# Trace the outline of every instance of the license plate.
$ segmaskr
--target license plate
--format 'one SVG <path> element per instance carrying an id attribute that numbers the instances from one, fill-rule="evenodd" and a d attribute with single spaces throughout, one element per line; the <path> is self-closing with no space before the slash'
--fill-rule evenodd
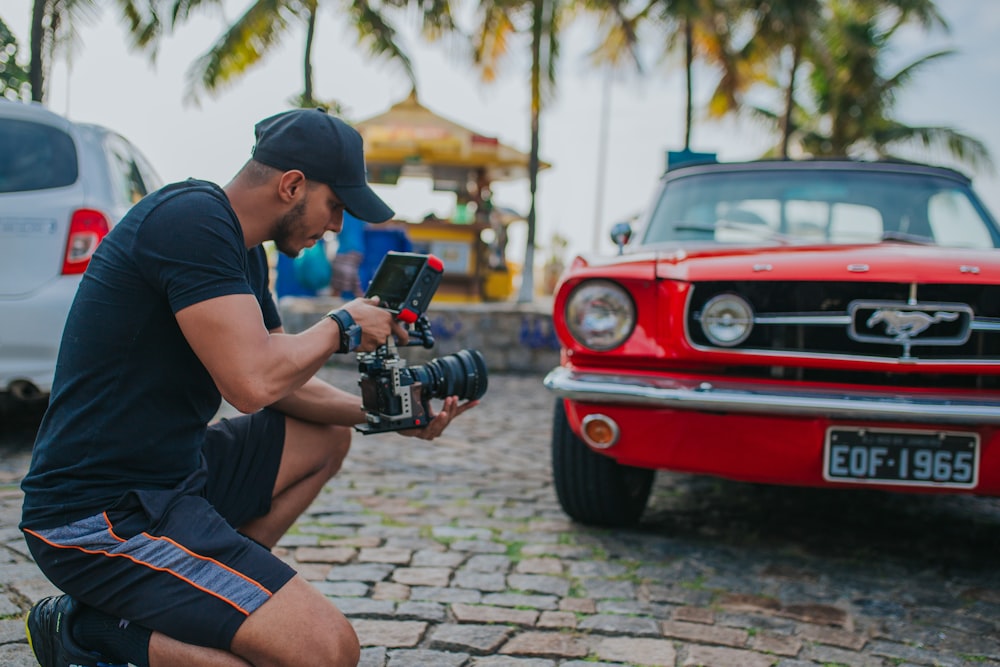
<path id="1" fill-rule="evenodd" d="M 943 431 L 832 427 L 827 430 L 824 458 L 824 480 L 841 482 L 959 488 L 974 488 L 978 482 L 979 448 L 979 437 L 976 433 Z"/>

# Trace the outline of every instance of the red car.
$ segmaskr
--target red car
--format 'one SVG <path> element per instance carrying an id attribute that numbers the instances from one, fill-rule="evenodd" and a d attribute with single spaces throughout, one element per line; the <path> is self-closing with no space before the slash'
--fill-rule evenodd
<path id="1" fill-rule="evenodd" d="M 561 365 L 546 376 L 545 384 L 556 396 L 552 443 L 554 481 L 561 507 L 576 521 L 600 525 L 624 525 L 640 519 L 657 469 L 704 474 L 757 483 L 1000 496 L 1000 229 L 971 188 L 970 179 L 952 170 L 903 162 L 862 162 L 845 160 L 691 164 L 667 171 L 653 207 L 641 222 L 642 236 L 625 246 L 630 230 L 616 227 L 620 255 L 606 258 L 577 258 L 563 276 L 554 299 L 554 326 L 562 346 Z"/>

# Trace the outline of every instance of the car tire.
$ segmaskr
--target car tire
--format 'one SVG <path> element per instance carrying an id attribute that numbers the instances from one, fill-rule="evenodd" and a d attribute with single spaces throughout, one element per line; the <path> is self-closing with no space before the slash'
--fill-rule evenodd
<path id="1" fill-rule="evenodd" d="M 654 470 L 621 465 L 611 458 L 594 452 L 573 432 L 568 423 L 563 400 L 558 398 L 555 405 L 552 435 L 552 463 L 554 483 L 559 502 L 566 514 L 576 521 L 585 524 L 612 527 L 628 526 L 638 522 L 647 504 L 655 474 Z"/>

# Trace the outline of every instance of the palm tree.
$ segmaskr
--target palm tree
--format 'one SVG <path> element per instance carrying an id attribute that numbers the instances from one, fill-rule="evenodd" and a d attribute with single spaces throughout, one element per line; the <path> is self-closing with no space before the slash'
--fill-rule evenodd
<path id="1" fill-rule="evenodd" d="M 892 117 L 893 107 L 901 91 L 921 71 L 938 60 L 952 54 L 950 50 L 935 52 L 921 57 L 889 75 L 882 74 L 883 64 L 891 38 L 901 24 L 897 21 L 884 28 L 884 19 L 869 6 L 849 1 L 832 3 L 832 14 L 822 27 L 821 53 L 808 81 L 809 108 L 800 110 L 798 141 L 804 152 L 813 155 L 838 156 L 893 157 L 897 150 L 914 146 L 947 151 L 954 158 L 976 169 L 992 167 L 989 152 L 982 142 L 949 127 L 908 125 Z"/>
<path id="2" fill-rule="evenodd" d="M 650 0 L 649 5 L 637 14 L 644 22 L 656 24 L 660 30 L 666 30 L 665 46 L 668 53 L 679 50 L 683 53 L 683 64 L 685 76 L 685 115 L 683 145 L 684 150 L 690 149 L 694 118 L 694 100 L 693 96 L 694 68 L 696 61 L 700 59 L 721 69 L 723 76 L 716 94 L 728 98 L 735 97 L 735 89 L 740 79 L 734 75 L 737 71 L 736 55 L 728 49 L 732 41 L 732 32 L 740 17 L 732 0 Z M 712 104 L 717 106 L 718 102 L 713 100 Z"/>
<path id="3" fill-rule="evenodd" d="M 242 76 L 255 65 L 261 62 L 277 46 L 293 26 L 302 25 L 306 29 L 303 59 L 303 92 L 292 102 L 297 106 L 340 106 L 334 103 L 317 100 L 314 92 L 312 56 L 319 0 L 255 0 L 247 9 L 204 54 L 195 61 L 189 72 L 188 98 L 196 101 L 199 92 L 215 93 Z M 372 55 L 385 58 L 400 64 L 412 86 L 416 88 L 416 78 L 411 61 L 397 41 L 397 32 L 384 11 L 371 2 L 344 2 L 342 7 L 356 32 L 359 45 L 367 48 Z M 425 32 L 432 32 L 439 26 L 449 26 L 450 12 L 446 2 L 419 2 L 419 6 L 427 9 L 423 14 Z M 382 3 L 390 9 L 400 9 L 408 3 Z M 174 11 L 178 19 L 187 15 L 186 11 Z M 173 7 L 183 6 L 183 0 L 179 0 Z"/>
<path id="4" fill-rule="evenodd" d="M 544 103 L 553 94 L 556 76 L 556 68 L 559 52 L 559 33 L 568 4 L 560 0 L 489 0 L 478 4 L 477 25 L 473 35 L 473 59 L 485 81 L 495 80 L 501 62 L 508 53 L 510 40 L 526 29 L 530 34 L 531 61 L 529 81 L 530 91 L 530 148 L 528 165 L 530 202 L 527 218 L 527 237 L 522 279 L 517 300 L 523 303 L 532 301 L 534 290 L 534 255 L 536 232 L 536 203 L 537 179 L 539 170 L 540 118 Z"/>
<path id="5" fill-rule="evenodd" d="M 27 99 L 30 94 L 28 79 L 28 70 L 18 62 L 19 48 L 17 40 L 4 21 L 0 18 L 0 96 L 10 99 Z"/>
<path id="6" fill-rule="evenodd" d="M 775 83 L 783 89 L 783 104 L 780 116 L 771 117 L 778 123 L 781 138 L 776 152 L 787 159 L 791 136 L 794 131 L 793 116 L 798 75 L 802 68 L 821 66 L 827 52 L 825 28 L 830 22 L 830 15 L 840 15 L 844 12 L 857 12 L 891 25 L 889 33 L 908 22 L 916 21 L 926 28 L 947 25 L 932 0 L 733 0 L 734 12 L 749 19 L 752 24 L 752 36 L 741 49 L 739 61 L 743 77 L 737 74 L 741 88 L 763 81 Z M 721 96 L 717 94 L 715 100 L 726 100 L 714 109 L 716 116 L 737 109 L 740 103 L 736 95 Z M 768 66 L 775 71 L 772 75 L 765 70 Z"/>
<path id="7" fill-rule="evenodd" d="M 98 17 L 101 7 L 100 0 L 33 0 L 29 40 L 30 56 L 28 75 L 32 101 L 44 102 L 47 95 L 46 83 L 55 54 L 61 50 L 71 51 L 78 40 L 77 28 Z M 139 49 L 146 48 L 156 36 L 151 28 L 159 24 L 156 15 L 156 0 L 113 0 L 124 22 L 131 47 Z"/>

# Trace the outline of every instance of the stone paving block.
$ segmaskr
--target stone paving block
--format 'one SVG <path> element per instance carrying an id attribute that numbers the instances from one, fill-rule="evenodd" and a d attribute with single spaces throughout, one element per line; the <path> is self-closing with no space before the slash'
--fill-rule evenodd
<path id="1" fill-rule="evenodd" d="M 664 636 L 681 640 L 738 647 L 744 646 L 749 635 L 746 630 L 675 621 L 663 621 L 661 624 L 662 632 Z"/>
<path id="2" fill-rule="evenodd" d="M 417 646 L 423 638 L 428 626 L 427 622 L 411 621 L 379 620 L 361 619 L 348 619 L 358 635 L 361 646 L 377 646 L 391 648 Z"/>
<path id="3" fill-rule="evenodd" d="M 446 608 L 443 604 L 432 602 L 420 602 L 408 601 L 397 604 L 395 612 L 395 617 L 400 619 L 417 620 L 439 623 L 446 621 Z"/>
<path id="4" fill-rule="evenodd" d="M 495 593 L 483 596 L 483 603 L 486 604 L 499 606 L 532 608 L 540 610 L 553 610 L 557 608 L 557 599 L 555 596 L 543 595 L 530 595 L 511 593 Z"/>
<path id="5" fill-rule="evenodd" d="M 520 574 L 534 574 L 557 575 L 562 574 L 564 569 L 562 561 L 558 558 L 546 557 L 536 557 L 534 558 L 526 558 L 520 561 L 516 566 L 515 571 Z"/>
<path id="6" fill-rule="evenodd" d="M 512 574 L 507 577 L 507 584 L 511 589 L 537 593 L 544 593 L 564 597 L 569 593 L 570 583 L 567 579 L 551 575 L 531 574 Z"/>
<path id="7" fill-rule="evenodd" d="M 628 581 L 621 581 L 589 578 L 581 580 L 580 585 L 587 596 L 597 599 L 635 599 L 636 595 L 636 588 L 634 584 Z"/>
<path id="8" fill-rule="evenodd" d="M 470 571 L 463 569 L 457 571 L 451 583 L 454 587 L 474 589 L 483 591 L 496 592 L 507 590 L 507 581 L 505 575 L 501 573 L 482 572 Z"/>
<path id="9" fill-rule="evenodd" d="M 380 600 L 406 600 L 410 598 L 411 592 L 411 588 L 406 585 L 393 582 L 388 582 L 382 581 L 375 584 L 372 593 L 372 598 Z"/>
<path id="10" fill-rule="evenodd" d="M 352 581 L 375 582 L 384 580 L 395 569 L 390 564 L 357 564 L 337 566 L 333 566 L 327 575 L 326 579 L 330 581 Z"/>
<path id="11" fill-rule="evenodd" d="M 483 540 L 460 540 L 452 543 L 450 547 L 454 550 L 475 553 L 488 553 L 499 554 L 506 553 L 507 547 L 503 544 L 491 541 Z"/>
<path id="12" fill-rule="evenodd" d="M 574 629 L 577 627 L 578 621 L 576 614 L 570 612 L 552 611 L 543 611 L 539 617 L 536 626 L 540 628 L 561 629 L 559 628 Z"/>
<path id="13" fill-rule="evenodd" d="M 492 531 L 480 528 L 463 528 L 445 525 L 447 526 L 435 526 L 430 530 L 433 537 L 441 539 L 476 539 L 489 540 L 492 536 Z"/>
<path id="14" fill-rule="evenodd" d="M 313 582 L 321 582 L 326 580 L 332 566 L 328 564 L 316 563 L 293 563 L 292 566 L 298 574 L 308 581 Z"/>
<path id="15" fill-rule="evenodd" d="M 327 581 L 313 581 L 312 584 L 315 588 L 328 597 L 360 597 L 368 595 L 370 588 L 368 584 L 360 582 L 350 581 L 333 582 Z"/>
<path id="16" fill-rule="evenodd" d="M 6 645 L 0 645 L 0 664 L 4 667 L 37 667 L 37 663 L 30 649 L 27 644 L 10 644 Z"/>
<path id="17" fill-rule="evenodd" d="M 465 603 L 472 604 L 479 603 L 482 599 L 482 593 L 476 590 L 468 589 L 437 587 L 415 587 L 411 589 L 410 599 L 414 600 L 429 601 L 447 603 Z"/>
<path id="18" fill-rule="evenodd" d="M 458 603 L 451 605 L 452 612 L 460 623 L 503 623 L 524 626 L 533 626 L 540 615 L 538 611 L 523 609 L 512 609 L 504 607 L 499 607 Z"/>
<path id="19" fill-rule="evenodd" d="M 331 602 L 345 615 L 351 617 L 390 617 L 394 615 L 396 603 L 388 600 L 376 600 L 368 598 L 358 597 L 345 597 L 341 598 L 331 598 Z"/>
<path id="20" fill-rule="evenodd" d="M 687 655 L 682 663 L 682 667 L 771 667 L 778 662 L 778 657 L 771 655 L 767 655 L 749 651 L 729 648 L 701 646 L 689 646 L 687 650 Z"/>
<path id="21" fill-rule="evenodd" d="M 600 641 L 594 648 L 594 652 L 598 658 L 638 665 L 674 667 L 676 660 L 676 652 L 671 641 L 660 639 L 619 638 L 608 638 Z"/>
<path id="22" fill-rule="evenodd" d="M 674 609 L 672 615 L 672 619 L 676 621 L 697 623 L 710 624 L 715 623 L 715 612 L 710 609 L 699 607 L 684 606 Z"/>
<path id="23" fill-rule="evenodd" d="M 524 655 L 542 657 L 548 657 L 556 659 L 585 657 L 590 652 L 586 641 L 579 637 L 563 633 L 545 632 L 524 632 L 513 637 L 500 649 L 500 653 L 510 655 Z"/>
<path id="24" fill-rule="evenodd" d="M 509 570 L 511 563 L 511 559 L 504 555 L 480 554 L 469 557 L 465 564 L 464 569 L 471 571 L 486 573 L 505 573 Z"/>
<path id="25" fill-rule="evenodd" d="M 57 595 L 62 592 L 46 579 L 42 578 L 40 573 L 35 567 L 31 578 L 23 579 L 14 581 L 9 584 L 9 588 L 16 592 L 26 600 L 33 603 L 45 597 Z"/>
<path id="26" fill-rule="evenodd" d="M 458 552 L 446 551 L 438 551 L 427 549 L 423 549 L 415 553 L 410 564 L 413 567 L 446 567 L 453 568 L 462 564 L 467 559 L 467 554 Z"/>
<path id="27" fill-rule="evenodd" d="M 798 628 L 798 634 L 804 639 L 808 641 L 845 648 L 857 651 L 864 647 L 867 642 L 867 638 L 858 634 L 830 627 L 807 624 L 800 624 Z"/>
<path id="28" fill-rule="evenodd" d="M 389 652 L 388 667 L 462 667 L 468 660 L 470 655 L 462 653 L 450 653 L 421 649 L 415 650 L 394 650 Z"/>
<path id="29" fill-rule="evenodd" d="M 362 649 L 358 667 L 385 667 L 387 658 L 387 649 L 384 647 L 371 647 Z"/>
<path id="30" fill-rule="evenodd" d="M 0 645 L 4 644 L 19 643 L 26 643 L 25 628 L 23 620 L 19 616 L 18 618 L 8 619 L 0 619 Z"/>
<path id="31" fill-rule="evenodd" d="M 661 637 L 660 628 L 655 620 L 648 618 L 616 615 L 610 614 L 598 614 L 583 619 L 579 624 L 579 629 L 591 631 L 601 634 L 615 635 L 620 634 L 651 637 Z"/>
<path id="32" fill-rule="evenodd" d="M 392 574 L 392 580 L 399 583 L 411 586 L 440 587 L 444 587 L 448 586 L 452 573 L 451 569 L 445 568 L 429 568 L 397 568 Z"/>
<path id="33" fill-rule="evenodd" d="M 842 609 L 829 605 L 817 604 L 784 605 L 775 613 L 780 616 L 814 624 L 846 627 L 850 620 L 847 612 Z"/>
<path id="34" fill-rule="evenodd" d="M 519 658 L 507 656 L 489 656 L 487 657 L 473 657 L 469 667 L 556 667 L 556 663 L 551 660 L 532 658 Z M 601 667 L 592 663 L 587 663 L 585 667 Z M 562 663 L 565 665 L 570 663 Z"/>
<path id="35" fill-rule="evenodd" d="M 363 562 L 386 563 L 400 565 L 405 565 L 409 564 L 413 554 L 412 550 L 397 548 L 376 547 L 378 548 L 363 548 L 358 553 L 358 561 Z"/>
<path id="36" fill-rule="evenodd" d="M 361 548 L 373 548 L 381 546 L 383 540 L 375 536 L 357 536 L 353 537 L 327 538 L 321 538 L 319 545 L 321 547 L 339 547 L 360 549 Z"/>
<path id="37" fill-rule="evenodd" d="M 6 594 L 0 591 L 0 618 L 18 615 L 21 610 L 19 605 Z"/>
<path id="38" fill-rule="evenodd" d="M 345 564 L 352 560 L 358 552 L 355 548 L 341 547 L 300 547 L 295 550 L 294 556 L 296 561 L 300 563 L 322 563 Z"/>
<path id="39" fill-rule="evenodd" d="M 895 642 L 880 641 L 872 642 L 870 650 L 873 655 L 888 658 L 892 660 L 904 660 L 920 664 L 931 664 L 942 667 L 949 667 L 960 664 L 960 660 L 956 657 L 950 664 L 942 659 L 941 655 L 937 652 L 922 648 Z M 825 653 L 825 647 L 814 647 L 813 653 Z"/>
<path id="40" fill-rule="evenodd" d="M 477 655 L 487 655 L 494 654 L 513 632 L 511 628 L 499 625 L 460 624 L 462 625 L 445 625 L 434 630 L 430 638 L 429 647 L 436 650 L 464 652 Z"/>
<path id="41" fill-rule="evenodd" d="M 788 637 L 758 634 L 750 639 L 750 649 L 764 653 L 770 653 L 781 656 L 794 657 L 798 656 L 802 648 L 802 641 L 794 637 Z"/>
<path id="42" fill-rule="evenodd" d="M 595 601 L 589 598 L 564 598 L 559 601 L 559 610 L 578 613 L 591 614 L 596 612 L 596 605 Z"/>

